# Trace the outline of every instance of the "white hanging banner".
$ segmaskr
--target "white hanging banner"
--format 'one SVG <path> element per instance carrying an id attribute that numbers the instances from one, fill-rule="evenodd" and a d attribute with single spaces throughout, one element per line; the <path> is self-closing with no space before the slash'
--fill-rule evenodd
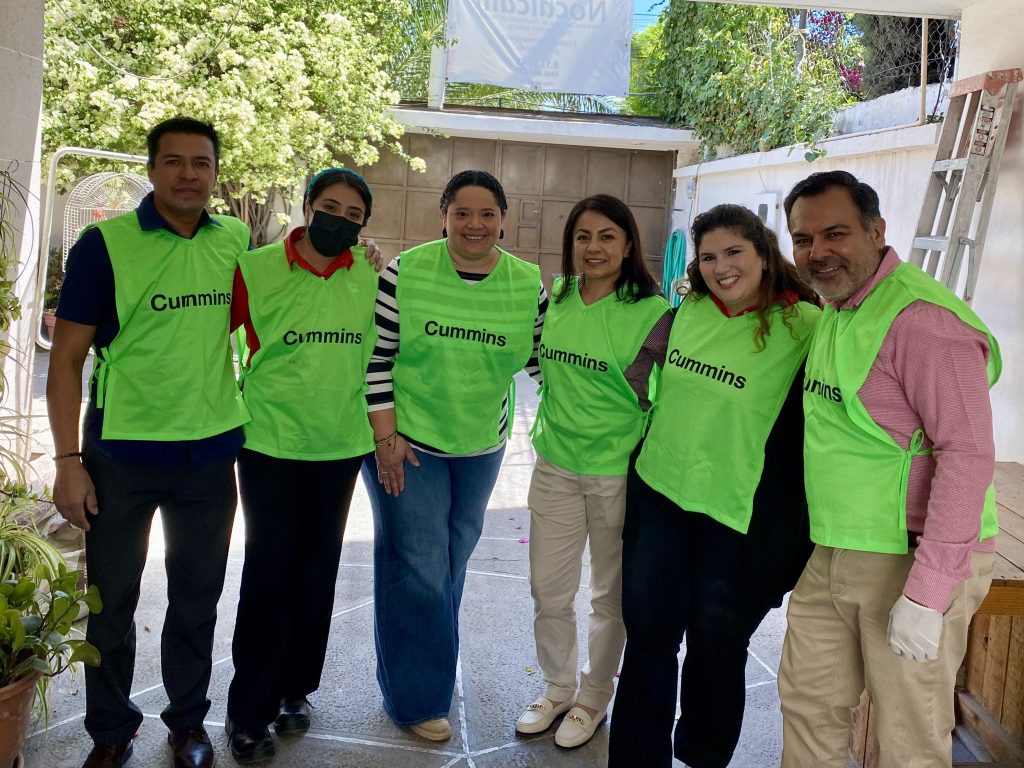
<path id="1" fill-rule="evenodd" d="M 449 0 L 448 36 L 456 41 L 448 49 L 448 81 L 482 83 L 526 90 L 621 96 L 628 94 L 633 3 L 626 0 Z"/>

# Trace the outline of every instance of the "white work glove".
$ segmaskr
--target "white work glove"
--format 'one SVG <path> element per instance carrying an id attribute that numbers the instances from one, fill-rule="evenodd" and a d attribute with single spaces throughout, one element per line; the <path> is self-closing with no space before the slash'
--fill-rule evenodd
<path id="1" fill-rule="evenodd" d="M 901 594 L 891 609 L 888 627 L 889 648 L 896 654 L 914 661 L 931 661 L 937 659 L 940 639 L 943 627 L 943 614 L 938 611 L 916 603 Z"/>

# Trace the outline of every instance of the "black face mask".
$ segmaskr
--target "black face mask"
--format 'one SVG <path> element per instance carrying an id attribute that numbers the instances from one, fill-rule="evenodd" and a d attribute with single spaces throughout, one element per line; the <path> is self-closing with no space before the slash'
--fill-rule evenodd
<path id="1" fill-rule="evenodd" d="M 356 222 L 344 217 L 317 210 L 313 212 L 313 217 L 306 231 L 311 243 L 317 252 L 326 257 L 334 258 L 348 250 L 357 243 L 363 224 Z"/>

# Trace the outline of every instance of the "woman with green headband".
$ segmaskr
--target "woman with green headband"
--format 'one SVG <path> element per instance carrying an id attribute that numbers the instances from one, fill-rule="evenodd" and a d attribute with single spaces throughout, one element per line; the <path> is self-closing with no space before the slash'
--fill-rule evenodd
<path id="1" fill-rule="evenodd" d="M 245 444 L 238 457 L 239 486 L 246 528 L 246 548 L 232 650 L 235 672 L 229 691 L 226 727 L 234 760 L 244 765 L 269 759 L 276 750 L 268 726 L 272 721 L 279 736 L 302 734 L 311 726 L 308 696 L 318 688 L 326 651 L 344 528 L 362 458 L 375 449 L 364 393 L 366 367 L 376 339 L 374 312 L 378 276 L 357 242 L 371 212 L 372 195 L 363 177 L 345 168 L 331 168 L 314 176 L 302 204 L 305 226 L 293 230 L 284 241 L 248 252 L 240 256 L 233 303 L 233 326 L 244 327 L 246 343 L 241 353 L 241 387 L 253 421 L 245 426 Z"/>

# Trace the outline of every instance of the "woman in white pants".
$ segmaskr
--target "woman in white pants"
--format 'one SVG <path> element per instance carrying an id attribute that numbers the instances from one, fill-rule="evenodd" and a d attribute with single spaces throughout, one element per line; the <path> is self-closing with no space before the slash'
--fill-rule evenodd
<path id="1" fill-rule="evenodd" d="M 625 640 L 621 611 L 621 553 L 628 458 L 642 436 L 651 404 L 649 383 L 663 362 L 671 321 L 670 309 L 644 262 L 636 220 L 624 202 L 607 195 L 597 195 L 578 202 L 567 219 L 563 235 L 562 278 L 556 282 L 539 350 L 543 382 L 541 403 L 532 437 L 538 456 L 529 490 L 531 589 L 535 604 L 534 627 L 538 658 L 547 686 L 543 695 L 528 706 L 515 725 L 518 732 L 532 735 L 548 729 L 560 714 L 568 712 L 555 735 L 556 745 L 575 748 L 589 740 L 607 713 Z M 588 624 L 588 662 L 579 674 L 575 598 L 580 585 L 583 551 L 590 539 L 591 607 Z"/>

